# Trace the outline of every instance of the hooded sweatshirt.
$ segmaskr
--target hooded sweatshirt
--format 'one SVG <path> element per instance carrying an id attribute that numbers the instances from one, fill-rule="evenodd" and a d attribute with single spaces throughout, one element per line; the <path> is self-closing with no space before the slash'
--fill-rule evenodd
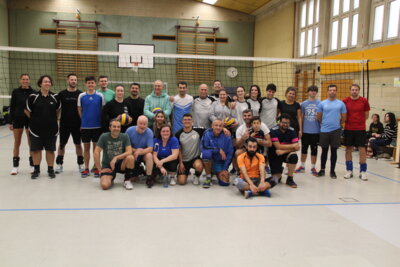
<path id="1" fill-rule="evenodd" d="M 156 96 L 154 92 L 154 91 L 149 95 L 145 98 L 144 110 L 144 114 L 148 119 L 149 120 L 148 124 L 150 127 L 153 123 L 155 115 L 152 110 L 157 107 L 162 109 L 165 115 L 165 118 L 168 119 L 171 113 L 172 107 L 171 109 L 171 104 L 169 100 L 169 97 L 164 90 L 163 90 L 160 96 Z"/>

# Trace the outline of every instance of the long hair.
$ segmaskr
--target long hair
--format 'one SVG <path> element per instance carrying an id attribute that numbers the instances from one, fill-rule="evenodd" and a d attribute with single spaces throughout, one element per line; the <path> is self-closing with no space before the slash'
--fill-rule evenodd
<path id="1" fill-rule="evenodd" d="M 227 90 L 225 88 L 221 88 L 219 92 L 220 94 L 223 90 L 225 92 L 227 96 L 224 104 L 228 107 L 231 107 L 229 105 L 228 94 Z"/>
<path id="2" fill-rule="evenodd" d="M 261 91 L 259 86 L 255 84 L 254 84 L 250 86 L 249 94 L 251 95 L 251 90 L 254 86 L 256 88 L 258 92 L 257 97 L 257 99 L 261 98 Z"/>
<path id="3" fill-rule="evenodd" d="M 396 124 L 396 118 L 394 113 L 390 112 L 389 112 L 385 114 L 385 116 L 388 115 L 389 117 L 389 124 L 393 125 Z"/>

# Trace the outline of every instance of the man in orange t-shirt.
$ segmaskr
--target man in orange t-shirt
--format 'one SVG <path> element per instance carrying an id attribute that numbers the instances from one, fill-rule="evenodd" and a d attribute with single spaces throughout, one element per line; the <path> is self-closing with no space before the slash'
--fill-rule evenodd
<path id="1" fill-rule="evenodd" d="M 276 185 L 276 182 L 270 178 L 266 179 L 265 176 L 265 160 L 263 155 L 257 152 L 257 141 L 254 137 L 249 137 L 246 142 L 247 144 L 247 152 L 240 154 L 237 159 L 238 165 L 240 169 L 240 178 L 238 178 L 237 187 L 240 192 L 244 193 L 246 199 L 250 197 L 255 194 L 263 195 L 269 197 L 270 197 L 270 193 L 268 189 Z"/>

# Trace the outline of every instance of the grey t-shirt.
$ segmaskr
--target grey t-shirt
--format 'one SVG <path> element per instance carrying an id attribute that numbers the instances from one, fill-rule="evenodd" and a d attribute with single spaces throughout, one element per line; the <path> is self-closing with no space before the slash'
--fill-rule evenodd
<path id="1" fill-rule="evenodd" d="M 211 106 L 214 100 L 209 97 L 204 98 L 206 99 L 201 99 L 201 98 L 197 96 L 198 97 L 194 97 L 192 108 L 193 122 L 193 126 L 195 127 L 199 127 L 207 129 L 211 127 L 211 124 L 209 118 Z"/>
<path id="2" fill-rule="evenodd" d="M 243 111 L 247 109 L 250 109 L 250 104 L 246 101 L 242 102 L 236 101 L 236 106 L 235 106 L 237 117 L 237 121 L 239 126 L 243 124 L 244 123 L 243 116 Z"/>
<path id="3" fill-rule="evenodd" d="M 261 104 L 261 111 L 260 115 L 261 121 L 265 123 L 268 127 L 270 129 L 272 129 L 275 125 L 276 127 L 276 119 L 278 106 L 279 100 L 275 97 L 271 99 L 265 98 L 263 98 Z"/>
<path id="4" fill-rule="evenodd" d="M 200 156 L 200 142 L 203 134 L 205 130 L 204 128 L 193 128 L 190 132 L 186 132 L 182 129 L 176 133 L 176 137 L 179 141 L 182 154 L 182 160 L 185 162 L 192 160 Z"/>
<path id="5" fill-rule="evenodd" d="M 130 140 L 127 134 L 123 133 L 119 133 L 121 134 L 116 138 L 111 137 L 111 133 L 107 132 L 108 133 L 103 133 L 100 137 L 97 143 L 97 146 L 103 149 L 103 154 L 101 163 L 103 168 L 111 167 L 110 166 L 110 161 L 116 156 L 124 153 L 126 147 L 131 145 Z"/>
<path id="6" fill-rule="evenodd" d="M 248 99 L 247 100 L 247 101 L 250 105 L 251 110 L 253 111 L 253 116 L 259 116 L 259 111 L 261 106 L 259 100 L 254 100 L 250 98 Z"/>

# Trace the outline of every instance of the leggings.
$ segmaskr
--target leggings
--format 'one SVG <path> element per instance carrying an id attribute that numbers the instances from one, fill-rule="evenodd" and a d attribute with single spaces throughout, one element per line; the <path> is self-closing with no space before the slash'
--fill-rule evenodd
<path id="1" fill-rule="evenodd" d="M 331 170 L 329 171 L 333 172 L 335 171 L 335 167 L 337 159 L 337 149 L 339 148 L 332 148 L 331 146 L 331 155 L 330 159 L 331 163 Z M 329 147 L 324 147 L 326 148 L 322 148 L 321 161 L 321 169 L 324 170 L 325 170 L 327 159 Z"/>

